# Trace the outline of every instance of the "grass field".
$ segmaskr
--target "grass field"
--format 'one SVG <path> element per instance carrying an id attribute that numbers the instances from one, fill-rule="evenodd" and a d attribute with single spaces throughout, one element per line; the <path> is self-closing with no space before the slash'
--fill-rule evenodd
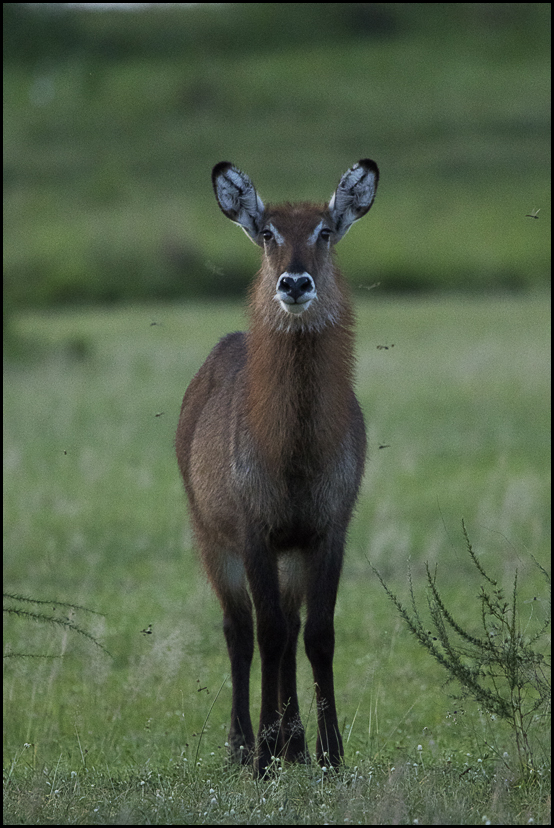
<path id="1" fill-rule="evenodd" d="M 478 627 L 477 580 L 465 553 L 460 521 L 464 518 L 477 556 L 510 594 L 516 567 L 522 630 L 530 634 L 547 613 L 543 580 L 530 555 L 546 566 L 549 556 L 549 297 L 378 300 L 367 294 L 357 298 L 358 392 L 366 418 L 370 442 L 367 470 L 350 539 L 336 613 L 336 678 L 339 719 L 344 728 L 346 769 L 326 784 L 318 766 L 285 768 L 271 781 L 255 784 L 248 773 L 225 766 L 225 742 L 230 710 L 230 681 L 219 608 L 196 562 L 172 442 L 182 395 L 191 377 L 220 335 L 245 326 L 240 305 L 210 303 L 23 314 L 15 318 L 4 389 L 4 578 L 7 591 L 53 602 L 40 608 L 61 618 L 69 612 L 55 602 L 79 604 L 103 615 L 80 611 L 68 614 L 109 649 L 111 657 L 76 633 L 8 616 L 4 650 L 45 657 L 5 659 L 4 714 L 5 823 L 295 823 L 549 823 L 547 765 L 539 727 L 533 739 L 540 770 L 533 786 L 517 786 L 512 765 L 514 749 L 509 732 L 471 703 L 451 700 L 443 672 L 411 637 L 371 571 L 369 560 L 405 601 L 409 564 L 420 605 L 425 608 L 424 562 L 434 565 L 446 603 L 468 629 Z M 299 690 L 311 749 L 316 748 L 312 679 L 304 653 L 299 658 Z M 252 708 L 256 719 L 259 703 L 259 660 L 254 659 Z"/>

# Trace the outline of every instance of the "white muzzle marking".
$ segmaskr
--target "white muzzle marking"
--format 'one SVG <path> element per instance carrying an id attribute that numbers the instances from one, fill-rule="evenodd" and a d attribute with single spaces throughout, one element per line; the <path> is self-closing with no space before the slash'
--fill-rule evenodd
<path id="1" fill-rule="evenodd" d="M 312 277 L 306 272 L 299 274 L 285 271 L 279 278 L 277 285 L 276 298 L 279 302 L 282 308 L 288 313 L 296 315 L 302 314 L 310 305 L 317 295 L 317 292 Z"/>

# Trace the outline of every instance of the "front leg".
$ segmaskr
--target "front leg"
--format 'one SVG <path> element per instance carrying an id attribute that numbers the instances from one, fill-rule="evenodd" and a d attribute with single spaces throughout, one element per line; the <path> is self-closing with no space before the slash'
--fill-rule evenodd
<path id="1" fill-rule="evenodd" d="M 245 589 L 242 593 L 243 601 L 229 600 L 224 610 L 223 627 L 231 664 L 232 684 L 232 700 L 231 723 L 228 740 L 231 760 L 245 765 L 252 761 L 254 750 L 254 738 L 249 709 L 249 692 L 250 670 L 253 653 L 253 621 L 250 600 Z"/>
<path id="2" fill-rule="evenodd" d="M 307 601 L 307 617 L 304 634 L 306 652 L 311 663 L 316 689 L 318 731 L 316 754 L 320 765 L 337 767 L 342 761 L 344 754 L 338 722 L 335 700 L 333 670 L 334 644 L 334 611 L 342 561 L 344 538 L 341 543 L 325 544 L 313 557 L 308 580 Z"/>
<path id="3" fill-rule="evenodd" d="M 241 558 L 234 549 L 219 546 L 214 542 L 209 547 L 206 543 L 201 546 L 202 553 L 211 582 L 219 600 L 223 611 L 223 628 L 231 666 L 232 686 L 232 699 L 231 722 L 228 740 L 231 761 L 247 764 L 252 762 L 255 743 L 249 708 L 249 695 L 250 673 L 254 647 L 254 629 L 251 598 L 248 593 L 246 574 Z"/>

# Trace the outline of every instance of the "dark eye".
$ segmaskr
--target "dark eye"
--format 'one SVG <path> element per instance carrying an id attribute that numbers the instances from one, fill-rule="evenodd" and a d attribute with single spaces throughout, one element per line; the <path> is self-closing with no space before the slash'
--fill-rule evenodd
<path id="1" fill-rule="evenodd" d="M 274 237 L 274 235 L 272 231 L 266 228 L 262 232 L 262 236 L 265 242 L 266 241 L 271 241 Z"/>
<path id="2" fill-rule="evenodd" d="M 328 242 L 331 236 L 331 230 L 328 228 L 322 228 L 319 235 L 321 239 Z"/>

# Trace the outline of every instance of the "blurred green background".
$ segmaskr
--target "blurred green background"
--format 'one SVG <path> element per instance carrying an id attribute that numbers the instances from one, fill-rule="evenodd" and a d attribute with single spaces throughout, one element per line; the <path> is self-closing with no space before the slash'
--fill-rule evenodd
<path id="1" fill-rule="evenodd" d="M 550 3 L 166 4 L 134 10 L 85 11 L 62 4 L 4 4 L 4 241 L 5 305 L 8 309 L 65 303 L 149 300 L 242 294 L 258 263 L 258 254 L 218 212 L 210 184 L 210 169 L 219 160 L 231 160 L 251 176 L 266 201 L 328 198 L 342 173 L 361 157 L 373 157 L 381 168 L 381 186 L 371 223 L 352 233 L 340 259 L 355 288 L 379 283 L 378 291 L 474 291 L 542 289 L 549 279 Z M 540 208 L 539 221 L 525 217 Z"/>

